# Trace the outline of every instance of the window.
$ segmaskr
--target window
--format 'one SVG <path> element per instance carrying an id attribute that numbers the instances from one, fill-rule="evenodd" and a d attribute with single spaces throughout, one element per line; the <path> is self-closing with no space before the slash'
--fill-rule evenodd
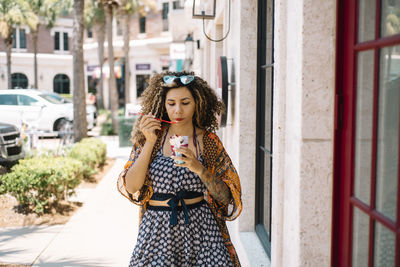
<path id="1" fill-rule="evenodd" d="M 146 31 L 146 17 L 140 17 L 139 20 L 139 29 L 140 27 L 139 31 L 140 30 L 139 32 L 141 33 L 145 33 Z"/>
<path id="2" fill-rule="evenodd" d="M 63 47 L 64 49 L 62 50 L 67 51 L 69 50 L 68 41 L 68 33 L 64 32 L 63 35 Z"/>
<path id="3" fill-rule="evenodd" d="M 88 28 L 87 31 L 87 38 L 93 38 L 93 33 L 92 28 Z"/>
<path id="4" fill-rule="evenodd" d="M 61 32 L 57 31 L 54 35 L 54 50 L 59 51 L 68 51 L 69 49 L 69 44 L 68 33 L 66 32 Z M 62 37 L 62 41 L 61 39 Z"/>
<path id="5" fill-rule="evenodd" d="M 29 96 L 25 95 L 17 95 L 18 99 L 18 101 L 19 105 L 30 106 L 35 105 L 33 104 L 39 101 Z"/>
<path id="6" fill-rule="evenodd" d="M 259 14 L 258 21 L 257 81 L 257 123 L 256 146 L 256 215 L 255 221 L 256 223 L 256 233 L 269 257 L 271 250 L 271 234 L 272 180 L 272 139 L 273 83 L 273 65 L 274 61 L 273 54 L 273 0 L 258 0 L 258 10 Z"/>
<path id="7" fill-rule="evenodd" d="M 70 94 L 70 80 L 68 76 L 64 74 L 58 74 L 54 77 L 53 82 L 53 91 L 60 94 Z"/>
<path id="8" fill-rule="evenodd" d="M 339 43 L 337 50 L 337 80 L 336 95 L 338 111 L 335 142 L 334 211 L 334 221 L 332 266 L 400 266 L 400 163 L 399 159 L 400 143 L 400 70 L 400 30 L 398 22 L 400 18 L 400 1 L 391 1 L 371 0 L 367 1 L 341 1 L 338 17 L 342 22 L 337 30 Z"/>
<path id="9" fill-rule="evenodd" d="M 163 31 L 168 31 L 169 26 L 168 23 L 168 17 L 169 7 L 169 3 L 167 2 L 165 3 L 163 3 L 162 14 Z"/>
<path id="10" fill-rule="evenodd" d="M 123 29 L 121 21 L 117 19 L 116 22 L 117 23 L 116 32 L 117 36 L 122 36 L 123 34 Z"/>
<path id="11" fill-rule="evenodd" d="M 150 77 L 150 75 L 136 75 L 136 83 L 137 93 L 137 97 L 140 97 L 141 95 L 144 91 L 147 88 Z"/>
<path id="12" fill-rule="evenodd" d="M 25 30 L 23 29 L 19 29 L 19 48 L 24 49 L 26 48 L 26 37 Z"/>
<path id="13" fill-rule="evenodd" d="M 22 29 L 18 27 L 13 29 L 13 48 L 18 49 L 26 49 L 26 34 L 25 29 Z"/>
<path id="14" fill-rule="evenodd" d="M 173 1 L 173 9 L 184 9 L 184 1 L 180 0 L 176 0 L 178 1 Z"/>
<path id="15" fill-rule="evenodd" d="M 59 43 L 60 39 L 60 34 L 59 32 L 55 32 L 54 41 L 55 41 L 54 48 L 56 50 L 60 50 L 60 41 Z"/>
<path id="16" fill-rule="evenodd" d="M 28 87 L 28 79 L 26 75 L 22 73 L 13 73 L 11 76 L 11 80 L 12 88 L 24 88 L 24 89 Z"/>
<path id="17" fill-rule="evenodd" d="M 18 105 L 17 96 L 12 94 L 0 94 L 0 105 Z"/>

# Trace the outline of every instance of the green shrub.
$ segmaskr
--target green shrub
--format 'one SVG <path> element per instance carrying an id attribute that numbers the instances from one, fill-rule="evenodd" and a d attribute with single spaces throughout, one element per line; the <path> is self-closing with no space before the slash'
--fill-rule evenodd
<path id="1" fill-rule="evenodd" d="M 114 130 L 110 119 L 110 122 L 104 122 L 101 127 L 101 132 L 100 134 L 104 136 L 114 135 L 114 133 L 115 135 Z"/>
<path id="2" fill-rule="evenodd" d="M 111 112 L 110 110 L 106 110 L 103 109 L 99 110 L 99 115 L 106 115 L 106 119 L 105 122 L 102 123 L 101 128 L 101 135 L 110 136 L 108 135 L 113 135 L 117 134 L 115 133 L 112 125 Z M 123 116 L 124 116 L 124 112 L 125 112 L 123 108 L 119 108 L 117 112 L 117 119 L 118 119 Z"/>
<path id="3" fill-rule="evenodd" d="M 98 166 L 103 165 L 106 160 L 106 144 L 99 139 L 95 138 L 86 138 L 83 139 L 73 147 L 68 156 L 72 158 L 76 159 L 82 162 L 83 166 L 82 167 L 84 178 L 88 178 L 96 172 Z"/>
<path id="4" fill-rule="evenodd" d="M 66 197 L 75 193 L 75 189 L 79 184 L 83 178 L 82 169 L 82 163 L 75 159 L 63 157 L 50 158 L 42 157 L 33 158 L 20 160 L 18 164 L 12 167 L 11 172 L 0 177 L 1 183 L 1 187 L 0 191 L 7 192 L 16 197 L 20 204 L 37 213 L 42 213 L 49 209 L 49 203 L 56 203 L 60 200 L 65 199 Z"/>

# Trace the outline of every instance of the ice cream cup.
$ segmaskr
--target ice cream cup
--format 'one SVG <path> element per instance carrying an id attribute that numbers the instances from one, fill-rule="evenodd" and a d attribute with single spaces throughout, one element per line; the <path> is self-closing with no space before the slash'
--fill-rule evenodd
<path id="1" fill-rule="evenodd" d="M 182 154 L 178 152 L 175 150 L 181 147 L 188 147 L 189 137 L 190 136 L 184 136 L 174 135 L 170 137 L 170 143 L 172 151 L 172 155 L 174 156 L 178 156 L 182 157 Z M 178 164 L 182 164 L 185 162 L 180 160 L 175 160 L 174 162 Z"/>

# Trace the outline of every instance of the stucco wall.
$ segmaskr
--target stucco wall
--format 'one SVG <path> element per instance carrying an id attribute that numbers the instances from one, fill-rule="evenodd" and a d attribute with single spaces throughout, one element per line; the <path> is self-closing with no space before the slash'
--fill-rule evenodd
<path id="1" fill-rule="evenodd" d="M 251 0 L 240 6 L 240 36 L 238 36 L 240 46 L 238 47 L 240 58 L 237 65 L 238 81 L 236 96 L 236 112 L 238 119 L 234 132 L 238 133 L 236 141 L 239 148 L 238 152 L 239 172 L 241 178 L 243 194 L 242 196 L 243 206 L 243 211 L 239 220 L 240 226 L 240 231 L 254 231 L 255 223 L 255 163 L 256 149 L 255 145 L 256 139 L 256 99 L 257 91 L 256 87 L 257 75 L 257 31 L 252 29 L 257 29 L 257 1 Z"/>
<path id="2" fill-rule="evenodd" d="M 72 55 L 43 54 L 37 54 L 38 66 L 38 88 L 42 90 L 52 92 L 53 90 L 53 80 L 56 74 L 66 74 L 70 80 L 70 90 L 72 94 L 73 88 L 72 61 Z M 18 72 L 26 75 L 28 79 L 28 86 L 34 84 L 34 80 L 33 53 L 12 53 L 11 60 L 11 72 L 14 73 Z M 0 89 L 7 89 L 6 58 L 5 52 L 0 52 L 0 73 L 4 72 L 4 78 L 0 78 Z"/>
<path id="3" fill-rule="evenodd" d="M 274 140 L 273 187 L 272 243 L 272 266 L 330 266 L 332 197 L 334 102 L 336 1 L 298 0 L 281 1 L 277 0 L 275 4 L 275 59 Z"/>
<path id="4" fill-rule="evenodd" d="M 243 211 L 237 220 L 227 223 L 230 231 L 231 237 L 243 266 L 250 266 L 247 253 L 240 239 L 239 232 L 253 232 L 255 225 L 255 149 L 256 127 L 256 73 L 257 51 L 257 0 L 248 1 L 244 4 L 238 0 L 231 0 L 231 17 L 229 23 L 229 16 L 228 1 L 217 1 L 216 19 L 205 22 L 205 31 L 212 39 L 218 39 L 226 35 L 230 23 L 230 31 L 226 39 L 219 43 L 209 41 L 203 34 L 202 20 L 194 20 L 195 27 L 194 34 L 194 40 L 200 40 L 200 49 L 196 49 L 193 69 L 201 76 L 206 79 L 213 88 L 218 88 L 217 77 L 219 56 L 226 56 L 228 60 L 228 81 L 235 84 L 229 86 L 229 100 L 227 126 L 221 129 L 218 133 L 240 176 L 242 191 Z"/>

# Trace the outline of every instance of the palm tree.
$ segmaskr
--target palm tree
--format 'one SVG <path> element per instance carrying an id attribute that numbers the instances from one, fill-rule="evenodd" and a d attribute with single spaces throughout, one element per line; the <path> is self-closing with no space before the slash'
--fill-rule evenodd
<path id="1" fill-rule="evenodd" d="M 130 23 L 131 15 L 136 11 L 137 0 L 122 0 L 119 11 L 119 15 L 123 26 L 122 30 L 123 34 L 123 40 L 124 44 L 123 46 L 123 50 L 125 61 L 124 63 L 125 67 L 124 77 L 125 99 L 125 104 L 130 102 L 130 74 L 129 51 L 129 45 L 130 37 L 129 39 L 130 27 Z"/>
<path id="2" fill-rule="evenodd" d="M 118 133 L 118 124 L 117 120 L 118 110 L 118 98 L 114 68 L 114 62 L 113 39 L 113 31 L 112 27 L 113 15 L 114 11 L 119 5 L 121 1 L 115 0 L 98 0 L 102 3 L 105 10 L 106 18 L 107 41 L 108 43 L 108 53 L 109 75 L 109 95 L 111 110 L 111 116 L 114 133 Z"/>
<path id="3" fill-rule="evenodd" d="M 66 9 L 69 9 L 71 4 L 71 0 L 27 0 L 28 3 L 31 9 L 38 17 L 37 23 L 32 27 L 30 27 L 31 34 L 33 42 L 34 58 L 34 87 L 38 89 L 38 71 L 37 60 L 38 38 L 38 32 L 41 25 L 43 25 L 50 29 L 54 24 L 60 12 Z"/>
<path id="4" fill-rule="evenodd" d="M 84 0 L 74 0 L 73 7 L 73 92 L 74 114 L 74 120 L 73 122 L 74 126 L 74 138 L 75 142 L 79 141 L 83 138 L 87 136 L 86 104 L 85 86 L 84 77 L 84 67 L 83 44 L 84 22 Z"/>
<path id="5" fill-rule="evenodd" d="M 122 0 L 120 5 L 119 12 L 123 27 L 123 37 L 124 43 L 123 50 L 125 61 L 125 74 L 124 78 L 125 84 L 125 103 L 130 103 L 130 71 L 129 54 L 130 46 L 129 48 L 130 34 L 130 21 L 132 16 L 136 11 L 140 13 L 141 16 L 146 16 L 147 10 L 148 9 L 157 11 L 157 3 L 153 0 L 145 0 L 141 1 L 135 0 Z"/>
<path id="6" fill-rule="evenodd" d="M 106 25 L 105 14 L 104 9 L 102 3 L 95 0 L 91 0 L 85 3 L 85 23 L 88 28 L 93 28 L 98 45 L 98 56 L 100 71 L 99 85 L 96 94 L 97 104 L 99 109 L 103 109 L 105 105 L 104 105 L 103 72 L 104 55 L 105 29 Z"/>
<path id="7" fill-rule="evenodd" d="M 32 11 L 26 1 L 18 0 L 0 0 L 0 33 L 4 41 L 6 47 L 7 69 L 7 82 L 8 88 L 12 88 L 11 79 L 11 51 L 13 44 L 13 26 L 18 25 L 27 25 L 31 28 L 35 28 L 35 25 L 37 25 L 38 18 Z"/>

